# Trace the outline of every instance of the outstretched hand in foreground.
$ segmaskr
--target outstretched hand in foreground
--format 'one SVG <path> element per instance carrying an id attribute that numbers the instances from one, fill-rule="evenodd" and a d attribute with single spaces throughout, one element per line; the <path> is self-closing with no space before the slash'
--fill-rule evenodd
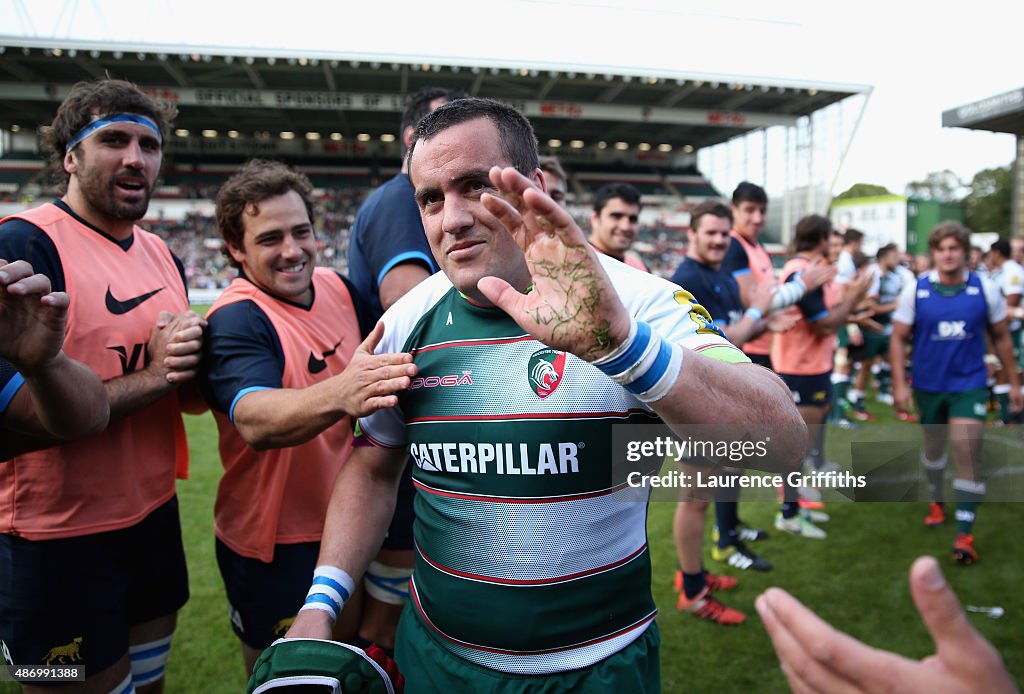
<path id="1" fill-rule="evenodd" d="M 934 557 L 919 557 L 910 569 L 910 589 L 917 609 L 936 646 L 936 653 L 919 661 L 871 647 L 832 627 L 785 591 L 772 587 L 756 599 L 756 607 L 770 636 L 791 689 L 799 694 L 806 692 L 850 693 L 861 692 L 927 692 L 931 694 L 982 692 L 989 694 L 1009 694 L 1018 692 L 997 650 L 971 626 L 955 594 L 945 580 Z"/>

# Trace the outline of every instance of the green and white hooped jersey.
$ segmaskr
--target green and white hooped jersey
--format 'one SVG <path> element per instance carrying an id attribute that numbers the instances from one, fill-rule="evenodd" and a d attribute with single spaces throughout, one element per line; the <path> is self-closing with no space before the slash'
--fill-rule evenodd
<path id="1" fill-rule="evenodd" d="M 1007 259 L 999 269 L 993 269 L 989 274 L 989 278 L 999 285 L 1004 297 L 1008 297 L 1024 293 L 1024 268 L 1012 259 Z M 1021 330 L 1021 320 L 1013 319 L 1009 321 L 1009 329 L 1014 332 Z"/>
<path id="2" fill-rule="evenodd" d="M 658 421 L 650 409 L 587 362 L 536 341 L 500 310 L 475 306 L 459 294 L 443 273 L 437 273 L 399 301 L 382 317 L 387 330 L 377 352 L 411 351 L 420 370 L 410 389 L 400 395 L 399 406 L 361 419 L 362 432 L 377 445 L 408 448 L 414 463 L 416 564 L 411 590 L 413 604 L 430 631 L 453 653 L 479 665 L 509 673 L 540 674 L 586 667 L 624 648 L 644 632 L 655 616 L 646 533 L 647 494 L 627 486 L 623 464 L 612 470 L 612 424 Z M 628 310 L 663 337 L 713 358 L 735 362 L 750 361 L 715 329 L 705 310 L 676 285 L 603 257 L 602 261 Z"/>
<path id="3" fill-rule="evenodd" d="M 896 270 L 891 270 L 884 273 L 878 263 L 872 263 L 868 271 L 873 273 L 873 281 L 866 295 L 877 297 L 878 303 L 883 305 L 893 303 L 897 300 L 905 285 L 905 276 Z M 891 333 L 890 323 L 891 324 L 892 312 L 874 315 L 874 320 L 886 327 L 886 334 Z"/>

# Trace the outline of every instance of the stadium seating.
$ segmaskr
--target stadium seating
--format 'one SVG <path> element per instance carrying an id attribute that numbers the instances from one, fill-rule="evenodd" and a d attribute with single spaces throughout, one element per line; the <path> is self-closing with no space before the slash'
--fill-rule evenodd
<path id="1" fill-rule="evenodd" d="M 213 203 L 218 189 L 245 159 L 244 155 L 173 153 L 168 154 L 160 181 L 143 225 L 165 238 L 173 251 L 183 260 L 191 289 L 206 292 L 225 288 L 235 273 L 220 250 L 221 242 L 213 217 Z M 696 200 L 719 194 L 695 167 L 669 171 L 623 164 L 573 165 L 570 175 L 570 211 L 584 229 L 588 227 L 592 195 L 602 184 L 625 181 L 637 187 L 645 197 L 640 230 L 634 249 L 654 274 L 669 277 L 685 256 L 685 232 L 689 209 Z M 359 206 L 370 190 L 399 172 L 397 163 L 381 164 L 373 160 L 345 159 L 343 166 L 321 158 L 291 158 L 286 162 L 307 174 L 315 187 L 315 219 L 321 263 L 346 273 L 349 232 Z M 9 152 L 0 158 L 0 199 L 9 203 L 36 202 L 55 196 L 53 182 L 45 175 L 46 165 L 37 152 Z"/>

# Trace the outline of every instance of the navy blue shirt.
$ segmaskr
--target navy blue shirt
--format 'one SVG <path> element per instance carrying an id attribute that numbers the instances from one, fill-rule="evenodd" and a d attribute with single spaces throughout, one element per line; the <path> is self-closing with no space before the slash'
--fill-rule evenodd
<path id="1" fill-rule="evenodd" d="M 803 316 L 808 323 L 815 322 L 825 317 L 829 314 L 829 310 L 825 303 L 823 286 L 818 288 L 805 294 L 800 301 L 795 304 L 800 310 Z M 785 277 L 783 282 L 788 282 L 798 277 L 800 273 L 797 271 Z"/>
<path id="2" fill-rule="evenodd" d="M 66 287 L 62 265 L 55 245 L 51 238 L 37 226 L 23 219 L 15 218 L 0 224 L 0 257 L 8 261 L 25 260 L 32 265 L 34 272 L 47 276 L 51 283 L 51 291 L 65 291 Z M 115 239 L 79 216 L 62 200 L 52 202 L 79 222 L 127 251 L 134 244 L 134 235 L 123 241 Z M 188 287 L 183 264 L 172 252 L 171 255 L 180 275 L 187 294 Z"/>
<path id="3" fill-rule="evenodd" d="M 37 226 L 23 219 L 15 218 L 0 224 L 0 257 L 8 261 L 25 260 L 31 264 L 34 272 L 47 276 L 50 280 L 52 292 L 66 291 L 65 277 L 59 254 L 52 239 Z M 0 358 L 0 416 L 5 411 L 18 388 L 23 384 L 23 379 L 9 363 Z M 77 215 L 61 200 L 56 199 L 53 203 L 81 223 L 127 251 L 134 244 L 134 235 L 123 241 L 115 239 Z M 183 265 L 179 259 L 171 253 L 174 262 L 178 270 L 187 294 L 188 288 Z"/>
<path id="4" fill-rule="evenodd" d="M 715 269 L 687 256 L 672 276 L 671 281 L 690 292 L 709 313 L 717 326 L 721 328 L 736 323 L 742 318 L 743 310 L 738 284 L 734 277 L 719 269 Z"/>
<path id="5" fill-rule="evenodd" d="M 201 390 L 211 408 L 233 417 L 233 406 L 241 396 L 255 389 L 281 388 L 285 362 L 285 356 L 275 328 L 263 310 L 252 300 L 244 300 L 221 307 L 211 316 L 204 338 L 204 356 L 200 379 Z M 371 309 L 355 289 L 351 282 L 339 273 L 353 300 L 361 333 L 364 338 L 373 329 L 376 320 Z M 275 300 L 298 305 L 276 296 Z"/>
<path id="6" fill-rule="evenodd" d="M 438 270 L 425 235 L 419 210 L 414 197 L 414 189 L 407 174 L 399 173 L 370 194 L 359 210 L 351 232 L 349 248 L 349 273 L 352 282 L 375 313 L 374 318 L 378 318 L 384 313 L 379 299 L 380 283 L 389 270 L 402 263 L 411 262 L 421 264 L 431 275 Z"/>
<path id="7" fill-rule="evenodd" d="M 748 257 L 746 250 L 741 243 L 734 238 L 730 237 L 729 245 L 720 267 L 721 271 L 734 277 L 751 272 Z"/>

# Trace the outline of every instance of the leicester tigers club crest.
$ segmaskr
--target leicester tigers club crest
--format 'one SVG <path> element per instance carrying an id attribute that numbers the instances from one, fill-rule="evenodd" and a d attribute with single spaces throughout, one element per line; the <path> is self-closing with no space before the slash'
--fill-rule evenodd
<path id="1" fill-rule="evenodd" d="M 561 382 L 565 367 L 566 353 L 550 349 L 543 349 L 533 354 L 530 358 L 528 364 L 528 379 L 535 393 L 542 399 L 551 395 Z"/>

